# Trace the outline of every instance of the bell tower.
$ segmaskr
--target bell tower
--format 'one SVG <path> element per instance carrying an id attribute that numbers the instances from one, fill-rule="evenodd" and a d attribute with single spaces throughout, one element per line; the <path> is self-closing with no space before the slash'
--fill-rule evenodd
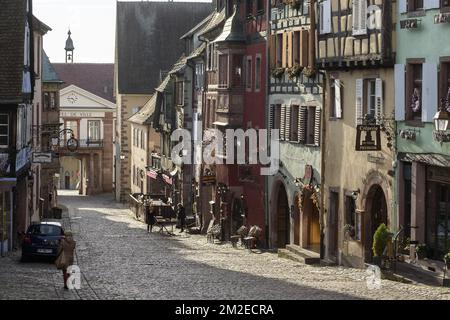
<path id="1" fill-rule="evenodd" d="M 73 52 L 75 48 L 74 49 L 73 41 L 71 37 L 71 32 L 69 28 L 68 34 L 68 38 L 67 38 L 65 47 L 66 55 L 65 62 L 68 63 L 73 63 Z"/>

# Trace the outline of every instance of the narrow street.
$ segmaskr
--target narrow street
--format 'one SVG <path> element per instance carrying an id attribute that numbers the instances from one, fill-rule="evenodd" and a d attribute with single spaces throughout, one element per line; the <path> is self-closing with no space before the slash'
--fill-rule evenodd
<path id="1" fill-rule="evenodd" d="M 73 231 L 77 242 L 76 259 L 82 273 L 81 290 L 62 290 L 62 275 L 51 263 L 39 262 L 19 263 L 20 251 L 0 260 L 0 299 L 195 299 L 259 299 L 365 299 L 450 299 L 449 289 L 436 288 L 406 284 L 383 280 L 381 290 L 367 290 L 366 271 L 339 267 L 314 267 L 279 258 L 276 253 L 251 253 L 241 248 L 235 249 L 229 244 L 220 245 L 207 243 L 206 237 L 176 233 L 176 238 L 156 233 L 148 234 L 144 224 L 134 219 L 130 211 L 115 203 L 110 195 L 83 197 L 71 192 L 62 192 L 59 201 L 69 209 L 63 218 L 65 228 Z"/>

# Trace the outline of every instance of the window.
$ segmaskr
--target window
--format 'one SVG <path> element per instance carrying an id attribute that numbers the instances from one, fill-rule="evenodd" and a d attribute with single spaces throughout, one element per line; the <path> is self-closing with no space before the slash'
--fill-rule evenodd
<path id="1" fill-rule="evenodd" d="M 277 34 L 276 37 L 276 67 L 282 67 L 282 61 L 283 43 L 283 34 Z"/>
<path id="2" fill-rule="evenodd" d="M 144 149 L 144 133 L 141 129 L 140 134 L 140 148 L 143 149 Z"/>
<path id="3" fill-rule="evenodd" d="M 337 79 L 331 79 L 330 88 L 330 118 L 341 119 L 342 117 L 342 89 L 341 80 Z"/>
<path id="4" fill-rule="evenodd" d="M 290 121 L 291 119 L 290 129 L 291 127 L 289 140 L 292 142 L 299 142 L 299 134 L 298 136 L 299 130 L 298 131 L 299 124 L 300 106 L 296 105 L 292 105 L 294 106 L 291 106 L 291 114 Z"/>
<path id="5" fill-rule="evenodd" d="M 408 12 L 415 12 L 413 11 L 423 10 L 424 6 L 424 1 L 422 0 L 408 0 Z"/>
<path id="6" fill-rule="evenodd" d="M 0 113 L 0 148 L 8 148 L 9 146 L 9 115 L 7 114 L 2 113 L 1 115 Z"/>
<path id="7" fill-rule="evenodd" d="M 308 107 L 307 117 L 306 138 L 306 144 L 309 145 L 313 145 L 315 140 L 315 122 L 316 118 L 315 115 L 316 107 Z"/>
<path id="8" fill-rule="evenodd" d="M 367 33 L 367 0 L 354 0 L 353 3 L 353 9 L 352 13 L 353 19 L 353 30 L 352 34 L 355 36 L 356 35 L 366 35 Z"/>
<path id="9" fill-rule="evenodd" d="M 242 72 L 243 56 L 241 55 L 233 55 L 233 65 L 232 84 L 233 86 L 238 87 L 242 86 L 242 76 L 243 76 Z"/>
<path id="10" fill-rule="evenodd" d="M 56 98 L 57 100 L 56 92 L 44 92 L 43 97 L 43 101 L 44 109 L 49 110 L 55 109 L 57 105 Z"/>
<path id="11" fill-rule="evenodd" d="M 261 56 L 256 56 L 255 65 L 255 90 L 258 91 L 261 89 Z"/>
<path id="12" fill-rule="evenodd" d="M 257 14 L 263 14 L 264 12 L 264 0 L 256 0 L 257 8 Z"/>
<path id="13" fill-rule="evenodd" d="M 356 206 L 354 198 L 350 195 L 345 196 L 345 229 L 354 240 L 358 240 L 356 229 L 357 229 Z"/>
<path id="14" fill-rule="evenodd" d="M 246 85 L 246 89 L 247 91 L 251 91 L 252 89 L 252 59 L 251 57 L 247 57 L 246 62 L 246 75 L 245 79 Z"/>
<path id="15" fill-rule="evenodd" d="M 225 88 L 228 87 L 228 55 L 224 54 L 220 55 L 219 56 L 219 87 Z"/>
<path id="16" fill-rule="evenodd" d="M 204 64 L 202 63 L 196 65 L 196 89 L 202 89 L 204 85 Z"/>
<path id="17" fill-rule="evenodd" d="M 406 89 L 407 93 L 406 100 L 406 120 L 421 120 L 422 116 L 422 97 L 423 67 L 423 63 L 409 63 L 407 67 L 406 80 Z"/>
<path id="18" fill-rule="evenodd" d="M 367 79 L 356 79 L 356 111 L 355 115 L 356 121 L 356 125 L 361 125 L 366 115 L 369 115 L 378 122 L 382 119 L 383 115 L 383 84 L 382 79 L 378 78 L 371 78 Z"/>
<path id="19" fill-rule="evenodd" d="M 98 120 L 89 120 L 88 123 L 88 140 L 91 141 L 96 141 L 100 140 L 100 121 Z"/>
<path id="20" fill-rule="evenodd" d="M 331 0 L 325 0 L 320 2 L 319 7 L 320 5 L 319 10 L 320 10 L 319 14 L 320 22 L 319 20 L 320 33 L 323 34 L 330 33 L 331 31 Z"/>
<path id="21" fill-rule="evenodd" d="M 176 101 L 177 105 L 181 106 L 184 105 L 184 82 L 182 81 L 178 81 L 175 83 Z"/>
<path id="22" fill-rule="evenodd" d="M 450 0 L 441 0 L 441 11 L 446 12 L 450 12 Z"/>
<path id="23" fill-rule="evenodd" d="M 217 68 L 217 57 L 215 47 L 215 45 L 211 43 L 207 45 L 207 70 L 211 71 L 212 70 L 216 70 Z"/>
<path id="24" fill-rule="evenodd" d="M 65 128 L 67 129 L 71 129 L 75 138 L 78 139 L 78 121 L 74 120 L 70 120 L 65 122 Z M 70 139 L 72 134 L 69 132 L 67 132 L 66 135 L 66 140 Z"/>
<path id="25" fill-rule="evenodd" d="M 439 98 L 442 99 L 442 98 L 447 99 L 450 104 L 450 57 L 445 59 L 449 59 L 449 60 L 441 62 L 440 71 L 440 81 Z"/>

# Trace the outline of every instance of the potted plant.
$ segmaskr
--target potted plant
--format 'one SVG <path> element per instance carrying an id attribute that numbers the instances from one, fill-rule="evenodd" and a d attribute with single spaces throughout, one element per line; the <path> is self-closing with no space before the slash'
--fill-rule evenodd
<path id="1" fill-rule="evenodd" d="M 295 63 L 294 66 L 288 69 L 288 75 L 290 79 L 293 79 L 299 76 L 301 73 L 303 69 L 298 63 Z"/>
<path id="2" fill-rule="evenodd" d="M 448 253 L 444 256 L 444 261 L 446 265 L 447 269 L 450 269 L 450 252 Z"/>
<path id="3" fill-rule="evenodd" d="M 372 246 L 374 256 L 373 261 L 374 259 L 374 264 L 381 266 L 382 259 L 385 249 L 387 245 L 390 234 L 388 229 L 386 225 L 384 223 L 379 226 L 374 234 L 373 239 L 373 248 Z"/>
<path id="4" fill-rule="evenodd" d="M 425 244 L 421 244 L 416 247 L 416 251 L 417 257 L 419 260 L 422 260 L 426 258 L 427 254 L 427 249 Z"/>

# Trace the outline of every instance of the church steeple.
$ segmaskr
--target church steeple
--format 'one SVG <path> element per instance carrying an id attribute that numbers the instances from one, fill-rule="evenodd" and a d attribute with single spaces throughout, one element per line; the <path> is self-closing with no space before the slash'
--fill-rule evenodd
<path id="1" fill-rule="evenodd" d="M 73 52 L 75 48 L 74 49 L 73 41 L 71 37 L 71 33 L 70 28 L 68 32 L 68 37 L 66 41 L 65 49 L 66 53 L 66 63 L 73 63 Z"/>

